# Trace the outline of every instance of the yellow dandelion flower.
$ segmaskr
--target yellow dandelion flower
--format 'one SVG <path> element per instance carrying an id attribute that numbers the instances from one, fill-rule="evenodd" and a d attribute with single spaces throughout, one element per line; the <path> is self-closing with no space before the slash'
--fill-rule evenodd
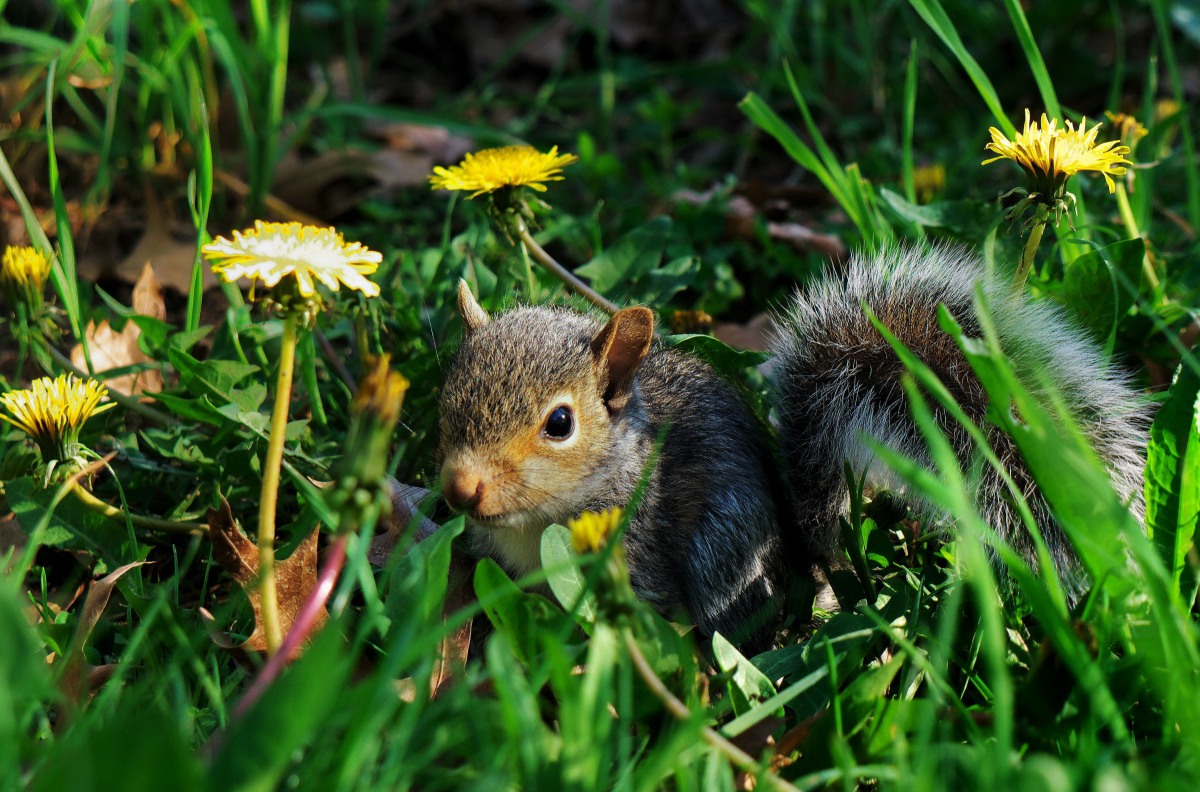
<path id="1" fill-rule="evenodd" d="M 983 161 L 985 165 L 1002 159 L 1010 159 L 1019 165 L 1027 174 L 1030 180 L 1031 192 L 1039 195 L 1042 202 L 1051 203 L 1062 197 L 1067 179 L 1077 173 L 1087 171 L 1102 173 L 1111 192 L 1115 191 L 1113 176 L 1126 173 L 1124 166 L 1131 163 L 1123 157 L 1129 153 L 1129 147 L 1115 140 L 1097 144 L 1096 138 L 1100 123 L 1088 130 L 1086 117 L 1077 128 L 1068 120 L 1063 128 L 1043 113 L 1039 123 L 1030 121 L 1030 111 L 1026 109 L 1024 130 L 1011 142 L 996 128 L 989 129 L 993 140 L 985 147 L 999 155 Z"/>
<path id="2" fill-rule="evenodd" d="M 100 404 L 108 392 L 104 385 L 94 380 L 82 380 L 69 373 L 56 378 L 44 377 L 34 381 L 29 389 L 11 391 L 0 395 L 0 403 L 10 415 L 0 414 L 0 419 L 22 430 L 32 438 L 41 450 L 43 461 L 48 465 L 76 459 L 80 456 L 78 437 L 81 428 L 89 418 L 114 407 L 116 403 Z"/>
<path id="3" fill-rule="evenodd" d="M 913 183 L 918 202 L 927 203 L 939 192 L 943 189 L 946 179 L 945 166 L 939 162 L 934 164 L 918 166 L 913 169 Z"/>
<path id="4" fill-rule="evenodd" d="M 0 282 L 6 285 L 11 284 L 22 287 L 29 285 L 41 290 L 49 276 L 51 265 L 47 256 L 39 250 L 30 246 L 7 246 L 0 264 Z"/>
<path id="5" fill-rule="evenodd" d="M 507 187 L 527 186 L 543 193 L 547 188 L 543 182 L 562 180 L 562 168 L 579 160 L 572 154 L 558 154 L 556 145 L 547 154 L 529 146 L 511 146 L 468 153 L 460 164 L 450 167 L 436 167 L 429 179 L 433 189 L 441 189 L 473 192 L 468 198 L 474 198 L 481 194 L 494 192 Z"/>
<path id="6" fill-rule="evenodd" d="M 577 553 L 596 553 L 605 546 L 620 524 L 623 511 L 619 508 L 612 508 L 599 513 L 586 511 L 576 518 L 568 520 L 567 526 L 571 533 L 573 547 Z"/>
<path id="7" fill-rule="evenodd" d="M 1129 148 L 1131 155 L 1140 140 L 1148 134 L 1148 130 L 1132 115 L 1121 112 L 1115 113 L 1105 111 L 1109 121 L 1118 133 L 1121 142 Z"/>
<path id="8" fill-rule="evenodd" d="M 35 309 L 40 308 L 45 285 L 50 273 L 51 265 L 47 256 L 38 249 L 28 246 L 7 246 L 0 262 L 0 290 L 14 307 L 18 302 Z"/>
<path id="9" fill-rule="evenodd" d="M 296 222 L 280 223 L 256 221 L 254 228 L 233 233 L 233 240 L 219 237 L 202 249 L 210 261 L 214 272 L 225 281 L 233 282 L 243 277 L 262 281 L 267 287 L 274 287 L 286 276 L 293 275 L 299 295 L 307 298 L 315 294 L 314 279 L 335 291 L 343 285 L 372 297 L 380 293 L 379 286 L 364 277 L 375 272 L 383 256 L 357 242 L 349 243 L 333 228 L 304 225 Z"/>

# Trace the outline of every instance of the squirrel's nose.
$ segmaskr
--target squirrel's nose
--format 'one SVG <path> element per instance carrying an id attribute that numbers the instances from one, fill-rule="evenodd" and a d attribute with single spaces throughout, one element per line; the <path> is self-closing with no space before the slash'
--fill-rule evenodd
<path id="1" fill-rule="evenodd" d="M 469 470 L 457 469 L 448 472 L 443 483 L 443 496 L 450 507 L 456 511 L 464 511 L 478 504 L 483 494 L 484 484 L 478 473 Z"/>

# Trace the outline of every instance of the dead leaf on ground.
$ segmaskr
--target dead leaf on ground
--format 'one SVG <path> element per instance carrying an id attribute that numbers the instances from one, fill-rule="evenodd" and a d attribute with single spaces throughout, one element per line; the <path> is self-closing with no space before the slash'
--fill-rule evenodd
<path id="1" fill-rule="evenodd" d="M 27 542 L 28 536 L 18 522 L 14 513 L 10 511 L 6 514 L 0 515 L 0 557 L 8 553 L 10 566 L 4 572 L 9 572 L 20 559 L 21 552 Z"/>
<path id="2" fill-rule="evenodd" d="M 277 169 L 272 194 L 298 211 L 323 218 L 325 223 L 353 209 L 370 197 L 387 194 L 402 188 L 425 186 L 435 162 L 433 154 L 414 148 L 387 148 L 374 151 L 347 149 L 325 152 L 314 158 L 302 159 L 293 154 L 283 159 Z"/>
<path id="3" fill-rule="evenodd" d="M 419 513 L 419 504 L 431 494 L 429 490 L 411 485 L 403 484 L 389 476 L 387 481 L 391 503 L 391 512 L 380 516 L 376 529 L 383 528 L 372 540 L 368 553 L 369 562 L 380 567 L 385 566 L 397 543 L 407 530 L 414 517 L 419 520 L 414 541 L 421 541 L 437 530 L 438 525 Z"/>
<path id="4" fill-rule="evenodd" d="M 215 623 L 207 612 L 201 614 L 216 643 L 242 661 L 248 658 L 250 652 L 266 653 L 266 640 L 262 625 L 260 596 L 256 586 L 259 566 L 257 546 L 237 526 L 227 502 L 223 498 L 218 509 L 208 509 L 207 517 L 214 557 L 223 569 L 230 574 L 247 595 L 253 611 L 254 629 L 248 638 L 240 643 L 233 642 L 227 635 L 214 631 Z M 318 529 L 314 528 L 288 558 L 277 561 L 275 569 L 281 634 L 287 635 L 300 609 L 316 586 Z M 326 621 L 327 615 L 323 610 L 312 629 L 314 635 Z"/>
<path id="5" fill-rule="evenodd" d="M 177 235 L 173 228 L 173 219 L 167 211 L 168 202 L 164 201 L 147 188 L 143 204 L 145 209 L 142 233 L 134 247 L 120 262 L 113 266 L 107 260 L 88 257 L 80 261 L 79 275 L 94 281 L 106 274 L 128 283 L 137 281 L 146 264 L 152 263 L 161 284 L 186 295 L 190 292 L 192 271 L 196 252 L 196 232 L 190 224 L 180 224 Z M 203 287 L 208 288 L 219 283 L 209 267 L 203 267 L 204 275 Z"/>
<path id="6" fill-rule="evenodd" d="M 430 697 L 435 698 L 464 674 L 471 641 L 473 620 L 468 620 L 453 630 L 445 633 L 439 645 L 439 652 L 430 681 Z M 452 551 L 447 591 L 442 614 L 443 627 L 453 617 L 472 604 L 475 599 L 473 584 L 475 562 L 459 552 Z"/>
<path id="7" fill-rule="evenodd" d="M 64 695 L 65 707 L 72 711 L 78 708 L 94 688 L 93 683 L 106 681 L 111 674 L 101 671 L 102 667 L 91 667 L 85 662 L 84 648 L 109 601 L 118 580 L 132 569 L 144 565 L 146 561 L 138 561 L 120 567 L 90 586 L 80 614 L 78 624 L 59 677 L 59 686 Z M 60 717 L 57 725 L 61 727 L 69 718 Z"/>
<path id="8" fill-rule="evenodd" d="M 98 326 L 91 320 L 85 331 L 93 371 L 100 372 L 145 363 L 155 364 L 153 360 L 142 351 L 138 343 L 142 331 L 134 321 L 127 321 L 121 333 L 113 330 L 108 321 L 104 319 Z M 166 314 L 162 290 L 151 264 L 146 262 L 133 290 L 132 307 L 136 313 L 163 320 Z M 134 373 L 103 379 L 109 389 L 125 395 L 160 392 L 164 384 L 159 368 L 155 367 Z M 71 361 L 79 370 L 88 370 L 82 344 L 76 344 L 71 351 Z"/>
<path id="9" fill-rule="evenodd" d="M 471 138 L 453 133 L 444 127 L 403 122 L 397 123 L 375 121 L 368 124 L 367 133 L 379 140 L 389 149 L 426 154 L 437 162 L 456 162 L 475 148 L 475 143 Z"/>
<path id="10" fill-rule="evenodd" d="M 762 313 L 753 317 L 745 323 L 717 323 L 712 328 L 712 335 L 716 338 L 732 348 L 740 350 L 764 351 L 768 349 L 770 341 L 775 332 L 772 314 Z"/>

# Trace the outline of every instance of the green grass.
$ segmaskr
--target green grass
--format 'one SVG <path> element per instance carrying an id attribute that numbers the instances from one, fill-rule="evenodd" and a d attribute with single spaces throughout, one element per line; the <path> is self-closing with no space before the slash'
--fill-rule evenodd
<path id="1" fill-rule="evenodd" d="M 367 560 L 368 537 L 353 536 L 326 627 L 243 718 L 233 714 L 255 673 L 209 635 L 202 609 L 236 642 L 253 630 L 252 608 L 203 537 L 147 532 L 89 511 L 62 486 L 43 487 L 32 446 L 9 424 L 0 425 L 0 481 L 21 530 L 0 584 L 0 789 L 735 789 L 749 771 L 763 788 L 1194 789 L 1200 782 L 1200 631 L 1197 624 L 1200 365 L 1185 347 L 1200 304 L 1196 265 L 1200 186 L 1184 72 L 1198 48 L 1166 2 L 1048 4 L 742 2 L 739 34 L 702 63 L 653 39 L 628 49 L 603 22 L 551 2 L 496 59 L 472 72 L 447 27 L 424 30 L 440 4 L 142 2 L 57 4 L 41 12 L 3 4 L 0 64 L 16 86 L 0 136 L 0 176 L 33 244 L 53 256 L 51 286 L 65 338 L 50 349 L 4 309 L 0 360 L 0 390 L 63 371 L 65 354 L 91 321 L 136 322 L 144 350 L 169 383 L 151 406 L 127 400 L 88 423 L 81 440 L 97 453 L 119 452 L 89 483 L 98 498 L 140 514 L 197 522 L 223 498 L 246 527 L 256 512 L 281 327 L 230 288 L 202 293 L 202 244 L 271 214 L 273 174 L 285 155 L 380 147 L 378 128 L 407 122 L 443 127 L 481 147 L 523 140 L 581 155 L 538 211 L 537 240 L 613 299 L 742 320 L 778 304 L 791 284 L 823 271 L 826 259 L 770 237 L 763 209 L 749 238 L 727 236 L 722 207 L 741 187 L 783 183 L 822 190 L 820 202 L 794 198 L 789 218 L 868 250 L 896 239 L 960 239 L 1011 270 L 1026 238 L 996 199 L 1020 182 L 1010 162 L 980 167 L 989 125 L 1011 135 L 1026 106 L 1073 119 L 1131 109 L 1146 126 L 1128 210 L 1142 236 L 1134 240 L 1100 179 L 1075 178 L 1078 213 L 1045 234 L 1029 283 L 1039 299 L 1057 300 L 1129 367 L 1159 405 L 1149 447 L 1146 533 L 1135 525 L 1095 461 L 1047 407 L 1033 402 L 991 340 L 964 341 L 981 382 L 1019 407 L 1002 417 L 1096 584 L 1074 609 L 1045 562 L 1036 570 L 1000 542 L 971 506 L 970 481 L 930 418 L 934 406 L 957 413 L 948 393 L 912 360 L 911 409 L 932 450 L 933 471 L 891 454 L 911 488 L 953 516 L 958 539 L 949 543 L 856 492 L 844 528 L 848 567 L 830 575 L 841 611 L 815 614 L 799 595 L 772 651 L 747 659 L 727 645 L 703 646 L 645 608 L 606 609 L 605 561 L 571 561 L 563 531 L 546 532 L 549 596 L 520 589 L 491 561 L 463 569 L 458 518 L 374 568 Z M 301 343 L 279 509 L 282 558 L 314 527 L 335 531 L 343 503 L 318 487 L 343 455 L 354 385 L 368 355 L 386 351 L 411 382 L 387 467 L 402 482 L 433 480 L 437 391 L 459 334 L 454 288 L 463 276 L 489 311 L 523 301 L 583 303 L 522 259 L 474 201 L 446 200 L 420 184 L 377 195 L 356 181 L 364 196 L 337 222 L 344 234 L 384 253 L 378 299 L 341 295 L 319 318 L 320 337 Z M 131 315 L 104 285 L 80 281 L 76 268 L 104 239 L 95 229 L 142 211 L 148 184 L 180 225 L 195 228 L 191 286 L 165 320 Z M 768 399 L 753 356 L 695 337 L 685 342 L 737 379 L 763 412 Z M 433 698 L 439 654 L 473 620 L 473 657 Z M 520 56 L 562 18 L 572 21 L 559 61 L 533 69 Z M 944 164 L 949 179 L 930 202 L 918 203 L 912 172 L 925 163 Z M 695 206 L 672 200 L 682 189 L 714 193 Z M 1175 114 L 1154 114 L 1161 98 L 1178 101 Z"/>

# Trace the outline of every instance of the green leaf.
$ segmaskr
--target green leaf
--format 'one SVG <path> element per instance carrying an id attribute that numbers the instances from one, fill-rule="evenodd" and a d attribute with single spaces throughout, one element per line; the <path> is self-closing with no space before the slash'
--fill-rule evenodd
<path id="1" fill-rule="evenodd" d="M 714 337 L 706 334 L 683 334 L 670 336 L 665 339 L 666 343 L 703 360 L 719 371 L 735 373 L 747 368 L 756 367 L 770 358 L 768 353 L 749 350 L 736 350 Z"/>
<path id="2" fill-rule="evenodd" d="M 1072 261 L 1066 268 L 1059 296 L 1094 338 L 1106 343 L 1110 351 L 1114 343 L 1118 324 L 1132 306 L 1141 275 L 1142 260 L 1145 254 L 1145 243 L 1140 239 L 1119 241 L 1103 248 L 1092 250 Z"/>
<path id="3" fill-rule="evenodd" d="M 46 791 L 119 789 L 125 792 L 155 792 L 166 789 L 185 791 L 209 789 L 202 781 L 202 769 L 194 750 L 180 728 L 180 721 L 166 712 L 161 701 L 143 687 L 129 692 L 120 699 L 115 712 L 103 717 L 92 710 L 59 742 L 51 742 L 28 789 Z"/>
<path id="4" fill-rule="evenodd" d="M 395 623 L 412 622 L 420 628 L 431 628 L 440 619 L 449 579 L 449 570 L 453 540 L 464 531 L 465 521 L 461 515 L 448 522 L 425 539 L 412 545 L 401 555 L 390 576 L 385 611 Z"/>
<path id="5" fill-rule="evenodd" d="M 576 269 L 576 274 L 589 280 L 591 287 L 602 293 L 618 295 L 623 291 L 616 288 L 623 285 L 626 289 L 645 274 L 655 269 L 661 260 L 670 238 L 672 225 L 669 217 L 659 216 L 630 232 L 590 262 Z"/>
<path id="6" fill-rule="evenodd" d="M 663 305 L 669 302 L 676 294 L 692 285 L 700 271 L 700 259 L 693 256 L 685 256 L 673 260 L 646 273 L 635 285 L 635 294 L 640 301 L 652 305 Z"/>
<path id="7" fill-rule="evenodd" d="M 992 203 L 971 200 L 945 201 L 922 204 L 910 203 L 906 198 L 887 188 L 881 186 L 880 194 L 886 206 L 903 220 L 925 228 L 941 228 L 957 236 L 972 240 L 982 240 L 986 235 L 1002 218 Z"/>
<path id="8" fill-rule="evenodd" d="M 1003 106 L 993 85 L 982 68 L 965 46 L 955 27 L 938 0 L 910 0 L 910 4 L 959 61 L 987 106 L 993 114 L 998 126 L 1008 139 L 1013 139 L 1016 133 L 1014 126 L 1003 110 Z"/>
<path id="9" fill-rule="evenodd" d="M 43 488 L 33 478 L 27 477 L 5 482 L 7 500 L 24 530 L 30 531 L 52 510 L 47 528 L 40 537 L 41 544 L 86 551 L 113 568 L 141 558 L 136 547 L 130 547 L 130 535 L 126 525 L 98 514 L 69 495 L 55 508 L 52 504 L 53 492 Z"/>
<path id="10" fill-rule="evenodd" d="M 0 685 L 2 704 L 0 708 L 0 787 L 14 789 L 23 788 L 22 767 L 29 757 L 20 757 L 20 746 L 34 730 L 32 719 L 44 701 L 51 697 L 50 667 L 45 661 L 45 650 L 22 608 L 22 601 L 28 602 L 20 588 L 23 582 L 20 575 L 5 575 L 0 581 L 0 632 L 5 638 L 0 644 Z"/>
<path id="11" fill-rule="evenodd" d="M 251 792 L 264 792 L 280 788 L 283 774 L 298 752 L 317 737 L 335 709 L 344 701 L 346 694 L 345 684 L 351 665 L 344 649 L 345 639 L 340 630 L 329 625 L 319 633 L 300 658 L 283 672 L 244 717 L 231 722 L 224 737 L 221 751 L 213 758 L 210 773 L 211 789 L 236 789 Z"/>
<path id="12" fill-rule="evenodd" d="M 172 394 L 159 392 L 150 395 L 172 413 L 186 420 L 201 422 L 217 426 L 225 426 L 231 419 L 214 406 L 206 395 L 199 398 L 186 398 Z"/>
<path id="13" fill-rule="evenodd" d="M 576 561 L 571 542 L 570 531 L 564 526 L 552 524 L 542 534 L 540 550 L 542 565 L 547 575 L 547 582 L 555 596 L 566 611 L 575 613 L 581 625 L 589 631 L 596 618 L 595 598 L 590 589 L 586 577 Z"/>
<path id="14" fill-rule="evenodd" d="M 1151 428 L 1145 477 L 1146 521 L 1147 530 L 1171 572 L 1174 588 L 1183 595 L 1184 602 L 1192 602 L 1196 592 L 1196 575 L 1186 556 L 1192 547 L 1200 514 L 1200 375 L 1185 361 L 1177 370 L 1166 400 L 1158 410 Z"/>
<path id="15" fill-rule="evenodd" d="M 714 656 L 721 671 L 730 675 L 728 687 L 735 714 L 740 715 L 748 711 L 752 705 L 775 695 L 776 690 L 770 679 L 743 655 L 726 639 L 719 633 L 714 633 L 712 640 Z M 774 714 L 783 715 L 782 707 Z"/>
<path id="16" fill-rule="evenodd" d="M 477 599 L 499 634 L 505 636 L 522 661 L 530 662 L 539 655 L 541 638 L 554 632 L 547 623 L 551 621 L 555 608 L 543 597 L 522 591 L 492 559 L 484 558 L 477 564 L 474 581 Z"/>
<path id="17" fill-rule="evenodd" d="M 237 383 L 261 369 L 257 366 L 228 360 L 212 360 L 200 361 L 181 350 L 172 348 L 168 350 L 168 358 L 180 375 L 180 384 L 185 390 L 198 396 L 206 395 L 212 398 L 216 404 L 229 403 L 230 394 Z"/>

